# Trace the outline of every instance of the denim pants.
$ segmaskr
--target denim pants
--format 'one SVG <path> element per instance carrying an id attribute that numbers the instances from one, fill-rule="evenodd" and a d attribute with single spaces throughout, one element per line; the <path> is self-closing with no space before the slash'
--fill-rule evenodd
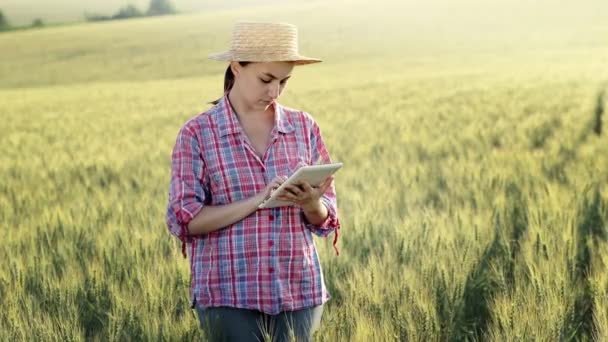
<path id="1" fill-rule="evenodd" d="M 254 310 L 242 309 L 227 307 L 219 307 L 203 308 L 197 305 L 196 309 L 203 334 L 210 341 L 232 341 L 236 342 L 257 341 L 278 341 L 312 341 L 312 334 L 319 327 L 323 310 L 323 305 L 313 307 L 295 311 L 282 312 L 276 315 L 270 315 Z"/>

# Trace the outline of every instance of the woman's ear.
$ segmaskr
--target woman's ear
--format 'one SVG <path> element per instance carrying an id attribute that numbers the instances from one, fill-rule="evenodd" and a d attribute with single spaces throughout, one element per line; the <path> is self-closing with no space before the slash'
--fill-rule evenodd
<path id="1" fill-rule="evenodd" d="M 230 67 L 232 72 L 236 79 L 238 76 L 241 70 L 241 65 L 236 61 L 231 61 L 230 63 Z"/>

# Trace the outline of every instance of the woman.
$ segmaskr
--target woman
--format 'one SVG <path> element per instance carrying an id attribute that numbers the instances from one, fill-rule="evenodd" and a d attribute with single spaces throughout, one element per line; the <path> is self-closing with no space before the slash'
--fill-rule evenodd
<path id="1" fill-rule="evenodd" d="M 187 248 L 191 269 L 191 300 L 197 311 L 202 328 L 215 340 L 246 341 L 261 340 L 265 333 L 286 341 L 292 333 L 299 340 L 310 340 L 313 332 L 320 323 L 324 303 L 329 299 L 312 234 L 325 236 L 335 231 L 334 248 L 339 227 L 333 178 L 329 178 L 316 188 L 304 183 L 289 187 L 280 194 L 279 199 L 291 202 L 292 206 L 267 209 L 257 209 L 261 202 L 301 165 L 331 162 L 318 126 L 309 114 L 282 106 L 276 102 L 291 75 L 294 66 L 319 62 L 320 60 L 299 55 L 297 45 L 297 30 L 293 25 L 269 23 L 238 23 L 234 28 L 230 52 L 210 56 L 210 58 L 229 62 L 224 85 L 224 96 L 215 102 L 212 108 L 188 121 L 179 132 L 173 152 L 171 184 L 167 214 L 167 222 L 170 232 L 181 239 L 184 256 Z"/>

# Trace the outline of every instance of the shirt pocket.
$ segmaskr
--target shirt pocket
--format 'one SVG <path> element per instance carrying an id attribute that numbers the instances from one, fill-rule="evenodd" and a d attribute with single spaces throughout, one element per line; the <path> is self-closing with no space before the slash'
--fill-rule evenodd
<path id="1" fill-rule="evenodd" d="M 300 167 L 304 166 L 309 165 L 308 161 L 306 160 L 304 156 L 296 155 L 290 155 L 285 157 L 285 159 L 278 165 L 279 173 L 280 174 L 288 177 L 297 171 Z"/>
<path id="2" fill-rule="evenodd" d="M 268 170 L 270 174 L 267 175 L 267 179 L 272 178 L 272 176 L 289 176 L 301 166 L 310 165 L 310 153 L 309 148 L 305 141 L 297 136 L 296 134 L 287 134 L 280 139 L 273 148 L 273 155 L 272 168 Z"/>
<path id="3" fill-rule="evenodd" d="M 227 204 L 251 197 L 257 193 L 259 187 L 256 183 L 256 175 L 246 170 L 239 170 L 235 168 L 233 169 L 221 170 L 219 169 L 212 172 L 210 176 L 210 183 L 212 202 L 215 205 Z"/>

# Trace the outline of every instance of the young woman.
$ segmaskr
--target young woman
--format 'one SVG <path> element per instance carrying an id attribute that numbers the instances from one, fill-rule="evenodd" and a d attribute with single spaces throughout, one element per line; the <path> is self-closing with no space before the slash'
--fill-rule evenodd
<path id="1" fill-rule="evenodd" d="M 184 257 L 187 249 L 191 268 L 191 299 L 203 328 L 215 340 L 246 341 L 261 340 L 264 332 L 281 341 L 293 336 L 298 340 L 309 340 L 320 322 L 324 303 L 329 299 L 312 233 L 324 237 L 335 231 L 334 246 L 340 226 L 332 177 L 316 187 L 303 183 L 288 187 L 278 199 L 292 202 L 291 206 L 267 209 L 257 209 L 263 200 L 300 166 L 331 162 L 317 123 L 308 113 L 282 106 L 277 101 L 292 73 L 294 66 L 321 61 L 298 54 L 297 28 L 289 24 L 265 23 L 239 23 L 234 27 L 230 51 L 209 57 L 229 62 L 225 77 L 224 94 L 209 110 L 189 120 L 179 131 L 172 156 L 171 182 L 167 213 L 167 223 L 170 232 L 181 239 Z"/>

